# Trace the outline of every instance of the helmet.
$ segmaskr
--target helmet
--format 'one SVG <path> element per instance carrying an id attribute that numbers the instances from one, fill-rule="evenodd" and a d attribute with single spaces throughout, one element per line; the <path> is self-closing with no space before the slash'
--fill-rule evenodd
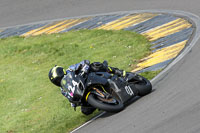
<path id="1" fill-rule="evenodd" d="M 51 82 L 57 86 L 61 87 L 59 86 L 61 86 L 61 81 L 64 76 L 66 73 L 66 72 L 63 67 L 57 66 L 53 67 L 51 70 L 50 68 L 49 74 L 50 75 L 48 75 Z"/>

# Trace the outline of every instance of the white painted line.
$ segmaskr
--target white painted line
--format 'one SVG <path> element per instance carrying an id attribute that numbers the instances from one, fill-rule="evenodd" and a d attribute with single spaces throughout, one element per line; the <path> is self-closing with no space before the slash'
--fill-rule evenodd
<path id="1" fill-rule="evenodd" d="M 180 13 L 180 11 L 176 11 L 172 12 L 173 11 L 168 11 L 168 13 L 175 14 L 182 16 L 184 16 L 191 20 L 192 20 L 192 25 L 196 28 L 193 36 L 192 39 L 189 40 L 188 45 L 186 45 L 184 49 L 170 64 L 161 72 L 155 77 L 153 78 L 151 83 L 153 84 L 151 85 L 154 85 L 162 79 L 173 66 L 177 63 L 188 53 L 189 53 L 193 46 L 196 44 L 200 37 L 200 17 L 194 14 L 186 12 L 181 11 Z"/>
<path id="2" fill-rule="evenodd" d="M 107 112 L 103 112 L 101 113 L 90 120 L 79 127 L 75 129 L 71 132 L 69 133 L 73 133 L 83 127 L 87 125 L 92 122 L 106 113 Z"/>

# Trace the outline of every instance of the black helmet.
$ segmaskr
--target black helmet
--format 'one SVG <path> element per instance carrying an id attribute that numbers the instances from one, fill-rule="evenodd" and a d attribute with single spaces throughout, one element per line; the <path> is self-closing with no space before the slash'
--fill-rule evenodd
<path id="1" fill-rule="evenodd" d="M 63 67 L 57 66 L 53 67 L 49 72 L 49 78 L 52 83 L 60 87 L 61 85 L 61 81 L 64 76 L 66 73 L 66 72 Z"/>

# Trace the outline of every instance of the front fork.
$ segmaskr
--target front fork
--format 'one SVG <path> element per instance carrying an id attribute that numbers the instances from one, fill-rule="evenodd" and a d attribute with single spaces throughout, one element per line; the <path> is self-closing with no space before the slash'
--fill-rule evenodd
<path id="1" fill-rule="evenodd" d="M 91 93 L 96 95 L 102 98 L 106 99 L 110 98 L 111 95 L 105 90 L 103 86 L 100 86 L 102 90 L 102 91 L 99 89 L 95 87 L 91 88 L 93 89 L 87 93 L 86 98 L 86 102 L 88 98 L 88 97 Z"/>

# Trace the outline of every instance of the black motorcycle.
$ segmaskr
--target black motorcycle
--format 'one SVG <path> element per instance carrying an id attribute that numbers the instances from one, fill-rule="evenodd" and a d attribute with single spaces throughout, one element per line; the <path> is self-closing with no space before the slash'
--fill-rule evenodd
<path id="1" fill-rule="evenodd" d="M 107 72 L 91 72 L 88 74 L 84 75 L 84 73 L 76 74 L 72 72 L 66 75 L 62 80 L 61 85 L 63 89 L 67 92 L 69 101 L 77 106 L 81 106 L 88 105 L 88 104 L 98 109 L 103 110 L 109 112 L 117 112 L 121 111 L 124 107 L 124 104 L 132 98 L 136 96 L 143 96 L 151 92 L 152 90 L 152 86 L 149 80 L 135 73 L 127 72 L 125 77 L 123 77 L 116 75 L 111 74 Z"/>

